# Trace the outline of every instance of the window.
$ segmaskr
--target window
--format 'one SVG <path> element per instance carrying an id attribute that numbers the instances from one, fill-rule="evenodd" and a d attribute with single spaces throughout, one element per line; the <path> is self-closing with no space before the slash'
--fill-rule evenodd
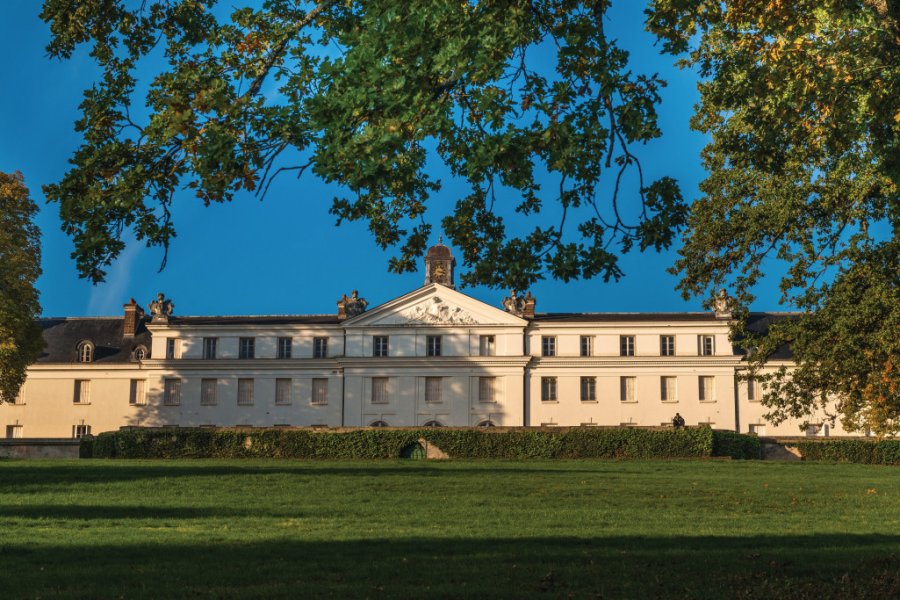
<path id="1" fill-rule="evenodd" d="M 819 425 L 814 424 L 810 424 L 806 426 L 805 433 L 808 436 L 814 436 L 818 435 L 821 429 Z"/>
<path id="2" fill-rule="evenodd" d="M 426 341 L 426 356 L 441 356 L 441 336 L 427 336 Z"/>
<path id="3" fill-rule="evenodd" d="M 442 400 L 442 377 L 425 377 L 425 401 L 428 403 L 440 403 Z"/>
<path id="4" fill-rule="evenodd" d="M 133 356 L 133 360 L 140 361 L 145 360 L 148 356 L 148 352 L 146 347 L 142 345 L 139 345 L 134 348 L 132 356 Z"/>
<path id="5" fill-rule="evenodd" d="M 78 425 L 73 425 L 73 433 L 72 438 L 79 439 L 91 435 L 91 425 L 80 424 Z"/>
<path id="6" fill-rule="evenodd" d="M 254 404 L 254 379 L 250 378 L 240 378 L 238 381 L 238 392 L 237 405 L 250 405 Z"/>
<path id="7" fill-rule="evenodd" d="M 292 338 L 288 337 L 279 337 L 277 344 L 277 359 L 290 359 L 292 356 Z"/>
<path id="8" fill-rule="evenodd" d="M 93 361 L 94 353 L 94 347 L 92 343 L 88 341 L 82 341 L 77 346 L 77 361 L 83 363 L 89 363 Z"/>
<path id="9" fill-rule="evenodd" d="M 376 420 L 370 424 L 370 427 L 388 427 L 390 426 L 386 421 L 382 420 Z"/>
<path id="10" fill-rule="evenodd" d="M 216 359 L 217 343 L 217 338 L 210 337 L 208 338 L 203 338 L 203 353 L 202 355 L 203 359 Z"/>
<path id="11" fill-rule="evenodd" d="M 758 435 L 759 436 L 766 436 L 766 424 L 751 424 L 749 427 L 749 433 Z"/>
<path id="12" fill-rule="evenodd" d="M 620 379 L 620 401 L 625 402 L 636 402 L 636 378 L 632 376 L 622 376 Z"/>
<path id="13" fill-rule="evenodd" d="M 389 356 L 389 336 L 373 336 L 373 356 L 378 357 L 385 357 Z"/>
<path id="14" fill-rule="evenodd" d="M 710 356 L 714 355 L 714 336 L 710 335 L 699 335 L 698 338 L 698 354 L 702 356 Z"/>
<path id="15" fill-rule="evenodd" d="M 581 397 L 581 402 L 593 402 L 597 400 L 596 387 L 596 377 L 581 377 L 580 381 Z"/>
<path id="16" fill-rule="evenodd" d="M 495 427 L 495 424 L 490 420 L 484 420 L 476 424 L 477 427 Z"/>
<path id="17" fill-rule="evenodd" d="M 541 401 L 548 402 L 557 401 L 557 377 L 541 377 Z"/>
<path id="18" fill-rule="evenodd" d="M 374 404 L 385 404 L 389 402 L 388 388 L 389 382 L 389 378 L 385 377 L 374 377 L 372 380 L 372 389 L 371 402 Z"/>
<path id="19" fill-rule="evenodd" d="M 313 341 L 313 358 L 327 358 L 328 352 L 328 337 L 315 337 Z"/>
<path id="20" fill-rule="evenodd" d="M 6 426 L 6 438 L 11 439 L 19 439 L 23 437 L 23 426 L 18 424 L 14 424 Z"/>
<path id="21" fill-rule="evenodd" d="M 542 336 L 541 341 L 542 356 L 556 356 L 556 337 L 552 336 Z"/>
<path id="22" fill-rule="evenodd" d="M 660 338 L 660 356 L 675 356 L 675 337 L 672 335 L 661 335 Z"/>
<path id="23" fill-rule="evenodd" d="M 593 355 L 593 338 L 590 336 L 580 336 L 580 356 L 586 357 Z"/>
<path id="24" fill-rule="evenodd" d="M 661 402 L 673 402 L 677 401 L 676 390 L 676 377 L 672 376 L 663 376 L 660 378 L 661 396 Z"/>
<path id="25" fill-rule="evenodd" d="M 213 378 L 206 378 L 201 380 L 201 405 L 208 406 L 212 406 L 217 404 L 217 379 Z"/>
<path id="26" fill-rule="evenodd" d="M 75 380 L 74 385 L 74 393 L 73 404 L 90 404 L 90 380 Z"/>
<path id="27" fill-rule="evenodd" d="M 423 427 L 443 427 L 443 424 L 436 420 L 430 420 L 422 424 Z"/>
<path id="28" fill-rule="evenodd" d="M 316 378 L 312 380 L 312 404 L 327 404 L 328 400 L 328 380 L 325 378 Z"/>
<path id="29" fill-rule="evenodd" d="M 757 400 L 756 381 L 750 378 L 747 382 L 747 400 L 753 402 Z"/>
<path id="30" fill-rule="evenodd" d="M 239 359 L 251 359 L 255 358 L 255 338 L 251 337 L 241 337 L 239 340 Z"/>
<path id="31" fill-rule="evenodd" d="M 145 404 L 145 379 L 131 379 L 130 382 L 129 401 L 129 405 L 141 405 Z"/>
<path id="32" fill-rule="evenodd" d="M 699 400 L 702 402 L 711 402 L 715 401 L 714 377 L 710 376 L 700 376 L 698 381 L 699 393 Z"/>
<path id="33" fill-rule="evenodd" d="M 620 356 L 634 356 L 635 352 L 635 336 L 620 336 Z"/>
<path id="34" fill-rule="evenodd" d="M 493 356 L 496 354 L 495 337 L 494 335 L 481 335 L 479 341 L 479 356 Z"/>
<path id="35" fill-rule="evenodd" d="M 165 405 L 181 405 L 181 379 L 171 378 L 164 379 L 164 396 L 163 400 Z"/>
<path id="36" fill-rule="evenodd" d="M 486 403 L 495 402 L 496 377 L 479 377 L 479 402 Z"/>
<path id="37" fill-rule="evenodd" d="M 168 338 L 166 341 L 166 359 L 176 359 L 176 346 L 177 338 Z"/>
<path id="38" fill-rule="evenodd" d="M 284 405 L 292 404 L 291 403 L 292 379 L 288 378 L 276 378 L 275 400 L 275 404 Z"/>

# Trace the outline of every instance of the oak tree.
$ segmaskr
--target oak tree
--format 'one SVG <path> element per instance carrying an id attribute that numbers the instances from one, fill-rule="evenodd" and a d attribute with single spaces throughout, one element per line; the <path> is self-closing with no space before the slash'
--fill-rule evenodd
<path id="1" fill-rule="evenodd" d="M 34 285 L 41 273 L 40 262 L 40 231 L 33 222 L 38 210 L 31 198 L 20 173 L 0 173 L 0 279 L 0 402 L 6 401 L 11 402 L 16 398 L 24 381 L 27 366 L 37 359 L 44 346 L 41 329 L 36 320 L 41 311 L 38 292 Z"/>

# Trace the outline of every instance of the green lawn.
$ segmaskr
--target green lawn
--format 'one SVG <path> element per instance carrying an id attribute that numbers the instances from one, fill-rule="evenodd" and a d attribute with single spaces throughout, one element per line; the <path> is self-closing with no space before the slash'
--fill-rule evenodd
<path id="1" fill-rule="evenodd" d="M 900 472 L 897 468 L 840 464 L 709 461 L 377 462 L 211 461 L 0 461 L 0 598 L 115 597 L 135 598 L 474 597 L 622 598 L 659 597 L 724 598 L 879 598 L 900 597 Z"/>

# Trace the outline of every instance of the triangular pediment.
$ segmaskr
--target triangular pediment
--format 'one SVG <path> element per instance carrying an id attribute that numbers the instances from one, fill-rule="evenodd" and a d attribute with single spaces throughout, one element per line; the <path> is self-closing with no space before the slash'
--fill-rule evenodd
<path id="1" fill-rule="evenodd" d="M 527 321 L 455 290 L 436 283 L 432 283 L 403 296 L 383 304 L 344 322 L 344 327 L 397 326 L 525 326 Z"/>

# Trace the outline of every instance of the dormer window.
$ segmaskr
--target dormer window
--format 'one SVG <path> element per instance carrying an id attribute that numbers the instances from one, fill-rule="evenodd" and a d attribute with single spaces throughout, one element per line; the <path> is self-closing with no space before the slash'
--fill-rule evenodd
<path id="1" fill-rule="evenodd" d="M 133 354 L 133 359 L 136 361 L 141 361 L 147 358 L 148 354 L 147 348 L 143 345 L 139 345 L 134 348 Z"/>
<path id="2" fill-rule="evenodd" d="M 94 357 L 94 345 L 89 341 L 82 341 L 77 345 L 76 352 L 77 361 L 81 363 L 89 363 L 93 361 Z"/>

